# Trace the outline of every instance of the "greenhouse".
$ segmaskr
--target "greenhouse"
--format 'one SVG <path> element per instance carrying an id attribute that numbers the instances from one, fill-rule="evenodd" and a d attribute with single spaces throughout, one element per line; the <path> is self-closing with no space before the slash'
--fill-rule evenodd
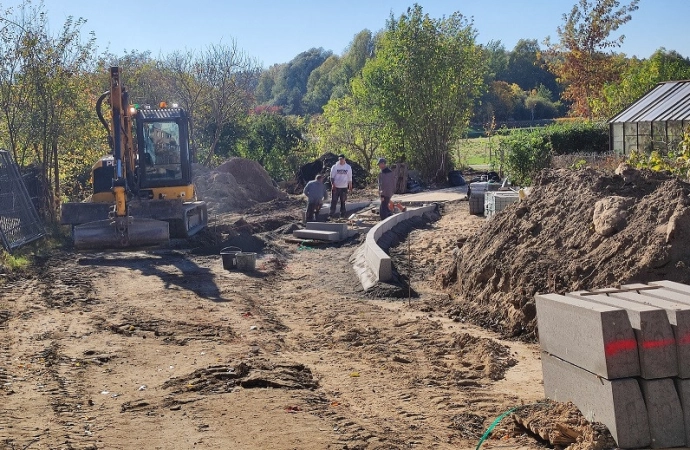
<path id="1" fill-rule="evenodd" d="M 620 154 L 629 155 L 633 150 L 649 151 L 653 150 L 662 151 L 675 150 L 682 140 L 684 131 L 690 126 L 690 80 L 662 82 L 644 96 L 609 121 L 610 133 L 610 150 Z"/>

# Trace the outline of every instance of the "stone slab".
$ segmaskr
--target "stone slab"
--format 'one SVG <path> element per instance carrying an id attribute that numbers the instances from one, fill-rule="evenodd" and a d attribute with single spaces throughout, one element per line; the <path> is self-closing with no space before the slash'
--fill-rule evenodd
<path id="1" fill-rule="evenodd" d="M 337 232 L 339 235 L 341 240 L 346 238 L 348 235 L 348 227 L 347 223 L 340 223 L 318 222 L 306 222 L 306 230 L 317 230 L 322 231 Z"/>
<path id="2" fill-rule="evenodd" d="M 314 230 L 303 229 L 301 230 L 296 230 L 293 232 L 293 236 L 304 239 L 312 239 L 326 241 L 336 242 L 341 240 L 339 232 L 328 231 Z"/>
<path id="3" fill-rule="evenodd" d="M 638 379 L 647 411 L 651 441 L 651 448 L 661 448 L 680 447 L 686 444 L 683 414 L 678 394 L 671 378 L 652 380 Z"/>
<path id="4" fill-rule="evenodd" d="M 635 332 L 639 356 L 640 370 L 640 376 L 646 379 L 653 379 L 678 376 L 678 364 L 675 337 L 665 310 L 646 304 L 638 303 L 602 294 L 588 295 L 591 293 L 574 292 L 567 295 L 585 299 L 589 301 L 623 309 L 627 312 L 630 323 Z"/>
<path id="5" fill-rule="evenodd" d="M 363 246 L 364 258 L 375 278 L 377 282 L 383 282 L 390 281 L 393 277 L 393 268 L 390 256 L 378 246 L 378 241 L 384 233 L 391 229 L 397 224 L 412 217 L 419 216 L 437 209 L 437 205 L 433 204 L 417 208 L 410 208 L 403 212 L 395 214 L 378 223 L 367 232 Z"/>
<path id="6" fill-rule="evenodd" d="M 646 288 L 645 289 L 625 291 L 609 294 L 609 296 L 646 304 L 663 309 L 666 313 L 672 328 L 676 345 L 676 350 L 678 365 L 678 377 L 683 378 L 690 378 L 690 305 L 680 303 L 650 295 L 653 291 Z M 633 286 L 621 286 L 622 289 L 635 287 Z"/>
<path id="7" fill-rule="evenodd" d="M 636 339 L 627 312 L 621 308 L 590 301 L 584 298 L 571 297 L 555 294 L 535 295 L 539 338 L 542 350 L 598 375 L 610 379 L 640 376 L 640 366 Z"/>
<path id="8" fill-rule="evenodd" d="M 690 286 L 680 283 L 664 280 L 663 281 L 651 282 L 650 281 L 649 285 L 663 287 L 681 293 L 690 294 Z"/>
<path id="9" fill-rule="evenodd" d="M 563 402 L 572 401 L 580 410 L 587 420 L 600 422 L 607 426 L 620 448 L 642 448 L 651 444 L 651 439 L 647 412 L 639 384 L 635 378 L 626 378 L 614 380 L 607 380 L 542 351 L 542 364 L 545 396 L 553 400 Z"/>
<path id="10" fill-rule="evenodd" d="M 683 414 L 685 429 L 685 435 L 686 445 L 690 444 L 690 380 L 686 379 L 673 378 L 674 382 L 679 398 Z"/>

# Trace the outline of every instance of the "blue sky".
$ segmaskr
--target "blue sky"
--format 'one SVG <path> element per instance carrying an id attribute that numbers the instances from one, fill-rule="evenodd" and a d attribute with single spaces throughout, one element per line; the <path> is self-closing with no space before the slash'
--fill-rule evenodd
<path id="1" fill-rule="evenodd" d="M 68 15 L 88 19 L 83 31 L 95 33 L 100 51 L 108 50 L 117 55 L 130 50 L 151 51 L 153 56 L 164 55 L 176 50 L 200 50 L 211 44 L 235 42 L 240 49 L 266 67 L 276 63 L 288 62 L 298 54 L 314 47 L 321 47 L 340 55 L 358 32 L 367 29 L 375 32 L 383 28 L 391 13 L 397 18 L 415 1 L 385 0 L 242 0 L 119 0 L 114 1 L 92 0 L 43 0 L 53 30 L 59 30 Z M 447 16 L 456 11 L 474 19 L 479 44 L 500 39 L 507 49 L 511 50 L 519 39 L 536 39 L 541 43 L 546 36 L 556 39 L 556 27 L 562 23 L 562 15 L 570 10 L 577 0 L 417 0 L 424 12 L 435 18 Z M 686 57 L 690 56 L 690 41 L 687 37 L 687 21 L 690 16 L 690 0 L 641 0 L 638 11 L 634 12 L 632 20 L 619 30 L 626 35 L 625 45 L 619 50 L 630 56 L 647 57 L 660 47 L 677 51 Z M 2 8 L 18 4 L 19 0 L 1 1 Z"/>

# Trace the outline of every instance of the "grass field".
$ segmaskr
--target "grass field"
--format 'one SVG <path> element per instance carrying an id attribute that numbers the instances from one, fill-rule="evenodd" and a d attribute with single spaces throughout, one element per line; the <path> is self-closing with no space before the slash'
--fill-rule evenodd
<path id="1" fill-rule="evenodd" d="M 496 153 L 498 148 L 501 136 L 494 136 L 490 138 L 484 137 L 462 139 L 457 142 L 453 150 L 453 155 L 455 166 L 461 169 L 467 167 L 482 166 L 484 167 L 498 164 L 499 159 Z"/>

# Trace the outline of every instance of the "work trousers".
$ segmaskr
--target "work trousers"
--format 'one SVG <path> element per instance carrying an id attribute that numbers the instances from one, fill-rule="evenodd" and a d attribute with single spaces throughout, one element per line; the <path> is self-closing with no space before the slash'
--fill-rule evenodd
<path id="1" fill-rule="evenodd" d="M 391 197 L 389 197 L 381 196 L 380 214 L 381 220 L 383 220 L 390 216 L 393 212 L 389 209 Z"/>
<path id="2" fill-rule="evenodd" d="M 307 222 L 313 222 L 318 220 L 318 214 L 321 207 L 321 203 L 319 202 L 315 202 L 313 203 L 309 202 L 306 209 L 306 213 L 305 217 Z"/>
<path id="3" fill-rule="evenodd" d="M 337 207 L 338 201 L 340 202 L 340 216 L 345 218 L 346 208 L 345 204 L 347 199 L 348 188 L 335 188 L 332 193 L 332 196 L 330 208 L 330 216 L 334 215 Z"/>

